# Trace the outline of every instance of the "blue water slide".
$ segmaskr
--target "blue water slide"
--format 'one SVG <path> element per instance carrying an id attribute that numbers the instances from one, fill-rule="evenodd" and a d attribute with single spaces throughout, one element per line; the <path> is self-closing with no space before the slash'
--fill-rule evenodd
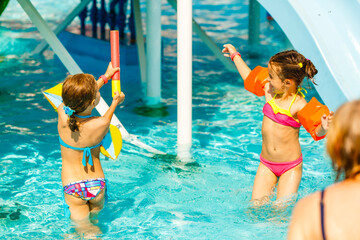
<path id="1" fill-rule="evenodd" d="M 272 16 L 277 22 L 287 36 L 294 48 L 312 61 L 318 70 L 318 73 L 315 79 L 319 86 L 315 86 L 317 91 L 325 103 L 331 110 L 335 110 L 344 102 L 360 98 L 360 0 L 257 0 Z"/>

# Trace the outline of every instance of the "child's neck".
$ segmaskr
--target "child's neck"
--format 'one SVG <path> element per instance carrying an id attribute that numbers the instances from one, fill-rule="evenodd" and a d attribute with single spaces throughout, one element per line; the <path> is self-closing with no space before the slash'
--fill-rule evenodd
<path id="1" fill-rule="evenodd" d="M 293 98 L 294 96 L 297 92 L 297 87 L 294 85 L 290 86 L 288 89 L 284 89 L 286 90 L 282 93 L 276 95 L 278 95 L 280 100 L 287 100 L 289 98 Z"/>
<path id="2" fill-rule="evenodd" d="M 89 106 L 85 109 L 86 110 L 80 113 L 78 113 L 78 115 L 83 116 L 87 116 L 92 114 L 92 110 L 95 108 L 93 106 Z"/>

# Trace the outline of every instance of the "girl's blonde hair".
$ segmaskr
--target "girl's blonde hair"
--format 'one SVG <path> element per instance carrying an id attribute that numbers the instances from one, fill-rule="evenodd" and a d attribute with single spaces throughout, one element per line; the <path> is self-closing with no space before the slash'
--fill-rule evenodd
<path id="1" fill-rule="evenodd" d="M 343 174 L 346 179 L 355 177 L 360 171 L 360 100 L 344 103 L 336 112 L 329 130 L 327 138 L 326 147 L 328 153 L 332 160 L 334 169 L 337 173 L 336 180 Z"/>
<path id="2" fill-rule="evenodd" d="M 273 68 L 278 77 L 283 81 L 286 79 L 290 79 L 294 80 L 297 87 L 300 86 L 304 78 L 306 77 L 312 81 L 316 86 L 316 84 L 313 78 L 318 72 L 313 63 L 295 50 L 289 50 L 280 52 L 271 57 L 269 61 L 269 65 Z"/>
<path id="3" fill-rule="evenodd" d="M 62 96 L 64 105 L 69 107 L 76 112 L 74 114 L 80 113 L 86 110 L 86 109 L 92 102 L 96 98 L 97 86 L 96 81 L 93 75 L 89 74 L 76 74 L 74 75 L 69 75 L 65 80 L 63 84 L 62 91 Z M 78 131 L 79 127 L 74 115 L 73 113 L 68 119 L 69 127 L 73 132 Z"/>

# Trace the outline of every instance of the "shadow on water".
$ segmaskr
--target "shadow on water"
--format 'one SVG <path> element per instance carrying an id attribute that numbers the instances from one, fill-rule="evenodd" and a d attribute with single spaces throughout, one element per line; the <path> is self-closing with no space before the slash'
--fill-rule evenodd
<path id="1" fill-rule="evenodd" d="M 169 164 L 173 163 L 178 162 L 180 161 L 177 156 L 176 154 L 154 154 L 152 157 L 152 159 L 158 161 L 166 163 L 171 163 Z"/>
<path id="2" fill-rule="evenodd" d="M 152 158 L 152 159 L 157 161 L 158 162 L 162 162 L 167 164 L 163 166 L 162 167 L 164 172 L 188 173 L 197 172 L 198 172 L 201 165 L 193 158 L 189 159 L 189 161 L 185 162 L 181 161 L 176 154 L 168 154 L 164 155 L 160 154 L 155 154 Z"/>
<path id="3" fill-rule="evenodd" d="M 10 206 L 0 205 L 0 219 L 9 219 L 13 221 L 15 220 L 19 220 L 21 215 L 21 210 L 22 212 L 21 206 L 20 204 L 15 202 L 14 205 L 15 206 Z"/>
<path id="4" fill-rule="evenodd" d="M 15 100 L 16 98 L 14 94 L 12 94 L 8 91 L 4 89 L 0 89 L 0 102 L 4 103 L 7 102 L 11 102 Z"/>
<path id="5" fill-rule="evenodd" d="M 143 105 L 143 106 L 136 107 L 134 108 L 134 112 L 138 115 L 149 117 L 165 117 L 169 116 L 169 113 L 167 109 L 167 106 L 151 107 Z"/>

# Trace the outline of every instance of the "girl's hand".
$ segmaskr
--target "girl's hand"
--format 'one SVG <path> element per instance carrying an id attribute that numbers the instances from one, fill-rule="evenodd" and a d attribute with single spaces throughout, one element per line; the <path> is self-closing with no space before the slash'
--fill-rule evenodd
<path id="1" fill-rule="evenodd" d="M 321 119 L 321 125 L 323 129 L 323 130 L 327 131 L 329 128 L 331 124 L 333 118 L 334 112 L 331 111 L 329 115 L 327 116 L 324 114 Z"/>
<path id="2" fill-rule="evenodd" d="M 120 95 L 118 91 L 116 91 L 114 92 L 113 103 L 116 103 L 114 104 L 118 105 L 124 102 L 125 96 L 123 92 L 120 93 Z"/>
<path id="3" fill-rule="evenodd" d="M 107 78 L 108 80 L 112 78 L 112 77 L 116 72 L 120 70 L 120 68 L 119 67 L 113 68 L 112 63 L 110 62 L 107 69 L 105 74 L 104 74 Z"/>
<path id="4" fill-rule="evenodd" d="M 236 48 L 231 44 L 227 44 L 223 45 L 224 49 L 223 47 L 222 53 L 224 53 L 224 56 L 229 57 L 234 53 L 237 52 Z"/>

